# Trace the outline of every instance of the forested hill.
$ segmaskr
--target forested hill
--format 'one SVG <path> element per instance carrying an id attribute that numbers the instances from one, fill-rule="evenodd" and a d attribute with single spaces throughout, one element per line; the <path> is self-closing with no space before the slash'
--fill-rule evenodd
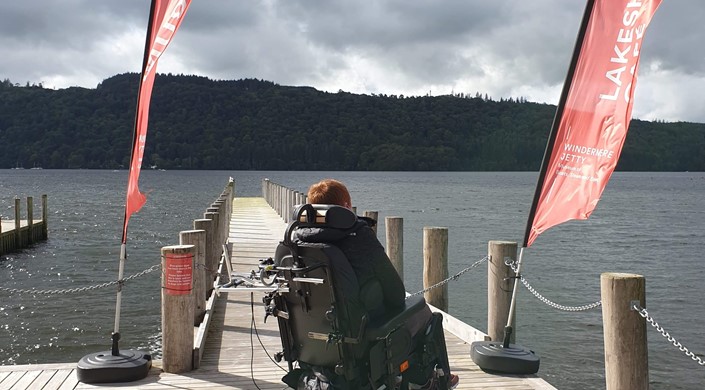
<path id="1" fill-rule="evenodd" d="M 505 170 L 538 170 L 556 106 L 518 101 L 496 101 L 478 96 L 407 97 L 358 95 L 344 92 L 326 93 L 307 87 L 289 87 L 259 80 L 215 81 L 195 76 L 158 75 L 154 89 L 144 165 L 168 169 L 291 170 L 433 170 L 456 171 Z M 138 84 L 138 74 L 121 74 L 105 80 L 96 89 L 74 88 L 51 90 L 36 86 L 17 86 L 6 80 L 0 83 L 0 168 L 24 167 L 63 168 L 127 168 L 129 159 Z M 618 169 L 658 171 L 705 171 L 705 124 L 648 122 L 633 120 Z"/>

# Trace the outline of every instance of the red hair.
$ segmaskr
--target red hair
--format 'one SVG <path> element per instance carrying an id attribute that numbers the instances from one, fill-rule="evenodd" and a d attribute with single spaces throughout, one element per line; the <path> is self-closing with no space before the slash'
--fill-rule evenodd
<path id="1" fill-rule="evenodd" d="M 308 203 L 315 204 L 333 204 L 351 208 L 351 197 L 345 185 L 339 181 L 332 179 L 324 179 L 317 183 L 310 186 L 307 199 Z"/>

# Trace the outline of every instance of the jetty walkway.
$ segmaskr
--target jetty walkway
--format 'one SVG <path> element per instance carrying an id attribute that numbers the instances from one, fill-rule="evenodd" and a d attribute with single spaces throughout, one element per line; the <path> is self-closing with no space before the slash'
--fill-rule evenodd
<path id="1" fill-rule="evenodd" d="M 27 197 L 26 219 L 21 219 L 21 200 L 15 197 L 14 204 L 14 219 L 0 219 L 0 255 L 7 254 L 30 246 L 37 242 L 46 240 L 48 235 L 47 214 L 47 195 L 42 195 L 41 201 L 42 205 L 41 218 L 34 219 L 33 197 Z"/>
<path id="2" fill-rule="evenodd" d="M 269 357 L 282 348 L 276 319 L 271 318 L 265 324 L 261 294 L 246 292 L 221 293 L 215 302 L 202 356 L 197 369 L 179 374 L 164 373 L 161 367 L 161 361 L 155 360 L 148 376 L 138 381 L 112 384 L 87 384 L 78 382 L 76 374 L 76 362 L 51 364 L 0 366 L 0 389 L 119 389 L 128 388 L 151 389 L 287 389 L 281 378 L 285 373 L 286 362 L 280 362 L 281 368 Z M 229 238 L 232 248 L 231 260 L 235 271 L 248 271 L 255 268 L 260 259 L 272 256 L 276 246 L 282 238 L 286 225 L 279 215 L 268 205 L 263 197 L 237 198 L 233 199 Z M 483 372 L 470 359 L 470 342 L 484 339 L 485 334 L 444 313 L 444 325 L 451 369 L 461 377 L 458 389 L 474 389 L 547 390 L 555 388 L 537 376 L 493 375 Z"/>

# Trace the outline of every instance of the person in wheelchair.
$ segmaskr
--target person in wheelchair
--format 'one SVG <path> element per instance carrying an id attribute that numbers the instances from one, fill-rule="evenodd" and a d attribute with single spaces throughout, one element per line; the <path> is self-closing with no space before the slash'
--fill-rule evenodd
<path id="1" fill-rule="evenodd" d="M 284 350 L 283 354 L 289 362 L 290 373 L 282 379 L 293 388 L 306 390 L 313 389 L 432 389 L 443 390 L 453 388 L 460 382 L 458 376 L 450 372 L 442 327 L 442 316 L 438 313 L 432 314 L 422 297 L 407 300 L 405 287 L 372 229 L 376 221 L 352 214 L 351 198 L 346 186 L 337 180 L 327 179 L 310 186 L 308 193 L 308 205 L 299 206 L 276 255 L 278 264 L 291 250 L 295 272 L 289 275 L 290 288 L 295 291 L 279 298 L 277 307 L 288 314 L 278 317 Z M 320 275 L 324 279 L 332 276 L 335 293 L 330 293 L 319 283 L 308 283 Z M 321 260 L 330 268 L 330 274 L 315 267 Z M 310 339 L 326 340 L 325 348 L 315 346 Z M 313 214 L 326 213 L 324 222 L 318 223 Z M 300 369 L 292 369 L 292 359 L 299 362 Z"/>
<path id="2" fill-rule="evenodd" d="M 369 314 L 371 322 L 377 321 L 387 313 L 398 312 L 404 308 L 406 292 L 403 282 L 390 260 L 372 228 L 376 223 L 374 219 L 358 216 L 356 222 L 351 229 L 340 229 L 321 227 L 303 227 L 293 231 L 293 237 L 303 242 L 320 242 L 333 243 L 344 253 L 353 269 L 358 281 L 361 291 L 373 291 L 378 292 L 377 283 L 381 288 L 381 297 L 373 297 L 381 303 L 370 309 Z M 325 179 L 309 187 L 308 200 L 309 204 L 338 205 L 352 210 L 351 197 L 345 185 L 339 181 L 331 179 Z"/>

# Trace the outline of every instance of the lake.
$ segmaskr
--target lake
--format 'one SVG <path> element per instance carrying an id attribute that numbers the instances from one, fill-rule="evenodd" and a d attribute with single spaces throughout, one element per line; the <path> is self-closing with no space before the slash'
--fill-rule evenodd
<path id="1" fill-rule="evenodd" d="M 405 283 L 409 292 L 421 290 L 423 226 L 441 226 L 449 228 L 449 271 L 452 275 L 485 256 L 489 240 L 521 241 L 537 176 L 536 172 L 275 172 L 241 171 L 163 171 L 143 170 L 139 187 L 149 195 L 145 207 L 130 219 L 125 276 L 132 275 L 159 263 L 160 247 L 178 243 L 178 231 L 189 229 L 221 192 L 230 176 L 235 179 L 236 196 L 259 196 L 263 177 L 301 191 L 322 178 L 334 177 L 348 184 L 357 212 L 379 210 L 380 240 L 384 242 L 384 216 L 404 217 Z M 705 243 L 705 173 L 618 173 L 614 174 L 595 212 L 588 221 L 572 221 L 547 230 L 524 252 L 523 275 L 542 295 L 561 305 L 574 306 L 600 301 L 600 274 L 604 272 L 638 273 L 646 277 L 648 311 L 670 334 L 695 353 L 705 353 L 705 319 L 702 254 Z M 0 218 L 13 218 L 14 197 L 34 196 L 36 215 L 41 194 L 49 195 L 49 240 L 26 250 L 0 258 L 0 287 L 45 290 L 94 286 L 117 278 L 127 172 L 92 170 L 0 170 Z M 0 365 L 78 361 L 83 355 L 109 349 L 115 314 L 115 286 L 75 294 L 41 295 L 0 293 Z M 517 306 L 517 343 L 536 351 L 542 360 L 539 375 L 559 389 L 596 389 L 605 388 L 601 309 L 572 313 L 547 307 L 521 286 Z M 159 356 L 160 292 L 158 271 L 125 283 L 121 319 L 121 348 L 145 350 Z M 653 389 L 701 389 L 705 380 L 705 369 L 668 343 L 665 337 L 648 327 L 650 377 Z M 449 284 L 450 314 L 479 329 L 486 330 L 486 265 L 482 265 Z"/>

